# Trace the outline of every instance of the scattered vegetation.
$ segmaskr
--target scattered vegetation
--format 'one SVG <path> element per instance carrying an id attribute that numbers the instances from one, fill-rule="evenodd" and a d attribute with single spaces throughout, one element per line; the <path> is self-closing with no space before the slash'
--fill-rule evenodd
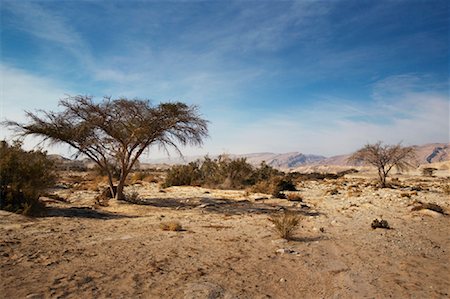
<path id="1" fill-rule="evenodd" d="M 274 224 L 274 228 L 280 237 L 287 240 L 291 240 L 295 231 L 296 231 L 300 222 L 300 216 L 294 212 L 285 210 L 282 214 L 274 215 L 267 219 Z"/>
<path id="2" fill-rule="evenodd" d="M 285 198 L 281 191 L 296 191 L 295 186 L 291 178 L 283 173 L 269 166 L 264 162 L 258 167 L 254 167 L 247 162 L 245 158 L 232 159 L 225 155 L 221 155 L 216 159 L 212 159 L 207 156 L 202 160 L 198 160 L 185 165 L 177 165 L 172 167 L 168 172 L 163 187 L 188 185 L 193 186 L 202 186 L 211 188 L 232 189 L 241 189 L 250 187 L 250 191 L 271 194 L 276 197 L 280 197 Z"/>
<path id="3" fill-rule="evenodd" d="M 160 223 L 160 228 L 165 231 L 181 231 L 183 230 L 182 226 L 179 222 L 175 221 L 167 221 L 169 222 L 164 222 Z"/>
<path id="4" fill-rule="evenodd" d="M 371 224 L 372 229 L 380 228 L 387 229 L 391 229 L 391 228 L 386 220 L 380 219 L 382 220 L 374 219 L 372 223 Z"/>
<path id="5" fill-rule="evenodd" d="M 399 144 L 395 145 L 383 145 L 381 141 L 374 144 L 368 144 L 364 147 L 353 154 L 348 160 L 352 162 L 363 163 L 375 166 L 377 168 L 378 172 L 380 186 L 383 188 L 387 187 L 386 179 L 391 169 L 394 167 L 401 171 L 406 169 L 412 166 L 410 162 L 415 156 L 415 152 L 413 147 L 404 147 Z"/>
<path id="6" fill-rule="evenodd" d="M 45 190 L 53 185 L 55 181 L 54 168 L 54 163 L 48 159 L 46 153 L 38 150 L 34 151 L 26 151 L 21 148 L 21 142 L 14 142 L 11 146 L 5 141 L 0 141 L 0 208 L 11 212 L 22 213 L 29 216 L 41 216 L 45 211 L 43 203 L 39 201 L 39 197 L 45 192 Z"/>

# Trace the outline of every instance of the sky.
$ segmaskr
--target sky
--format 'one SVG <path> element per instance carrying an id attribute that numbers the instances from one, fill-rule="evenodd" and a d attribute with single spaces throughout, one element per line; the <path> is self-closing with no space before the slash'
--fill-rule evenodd
<path id="1" fill-rule="evenodd" d="M 449 47 L 450 8 L 447 1 L 434 0 L 382 1 L 360 0 L 324 1 L 100 1 L 16 1 L 0 0 L 1 30 L 0 82 L 1 86 L 0 118 L 26 122 L 24 111 L 49 110 L 58 111 L 58 100 L 71 95 L 90 95 L 99 100 L 104 96 L 150 99 L 152 103 L 179 101 L 198 106 L 202 116 L 209 121 L 209 136 L 202 147 L 181 148 L 184 155 L 196 155 L 228 153 L 237 154 L 263 152 L 297 152 L 329 156 L 349 153 L 369 143 L 380 141 L 409 145 L 450 141 Z M 48 152 L 69 155 L 74 152 L 64 147 L 49 147 Z M 147 158 L 161 158 L 167 154 L 155 148 L 150 148 Z M 2 126 L 0 130 L 0 139 L 11 139 L 14 133 Z M 26 139 L 25 146 L 31 148 L 37 144 L 38 139 Z"/>

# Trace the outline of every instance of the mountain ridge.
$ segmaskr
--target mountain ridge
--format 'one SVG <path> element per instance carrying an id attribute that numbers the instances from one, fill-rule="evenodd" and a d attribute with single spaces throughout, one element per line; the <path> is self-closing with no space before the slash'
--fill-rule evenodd
<path id="1" fill-rule="evenodd" d="M 358 166 L 350 163 L 347 161 L 351 154 L 338 155 L 329 157 L 313 154 L 306 154 L 299 152 L 275 153 L 265 152 L 259 153 L 235 154 L 225 154 L 232 159 L 240 158 L 244 158 L 252 165 L 257 166 L 264 162 L 272 167 L 284 170 L 294 170 L 309 166 L 313 167 L 328 166 L 339 166 L 343 167 Z M 429 143 L 421 145 L 414 145 L 416 152 L 416 164 L 428 164 L 450 160 L 450 143 Z M 142 167 L 146 168 L 155 165 L 164 165 L 167 167 L 171 165 L 182 164 L 186 164 L 204 158 L 204 156 L 186 156 L 184 157 L 177 157 L 158 159 L 151 159 L 140 163 Z M 92 163 L 86 160 L 72 160 L 56 155 L 51 155 L 53 159 L 58 160 L 68 165 L 73 164 L 75 168 L 81 168 L 83 163 L 89 169 Z M 214 160 L 221 155 L 207 155 Z"/>
<path id="2" fill-rule="evenodd" d="M 266 152 L 259 153 L 237 154 L 229 154 L 229 158 L 246 158 L 249 163 L 256 166 L 263 162 L 273 167 L 281 169 L 294 169 L 303 166 L 319 166 L 323 165 L 344 166 L 357 166 L 347 161 L 351 154 L 346 154 L 327 157 L 321 155 L 309 154 L 298 152 L 276 153 Z M 428 143 L 421 145 L 415 145 L 411 146 L 416 149 L 416 159 L 417 164 L 428 164 L 438 162 L 446 161 L 450 160 L 450 143 Z M 192 156 L 188 157 L 171 159 L 161 159 L 149 160 L 149 164 L 167 164 L 171 165 L 188 163 L 204 157 L 202 156 Z M 220 155 L 209 155 L 210 158 L 216 158 Z"/>

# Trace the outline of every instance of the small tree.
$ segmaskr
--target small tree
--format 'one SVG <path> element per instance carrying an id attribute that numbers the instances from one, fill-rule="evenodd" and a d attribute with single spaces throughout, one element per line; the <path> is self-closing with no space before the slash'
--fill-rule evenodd
<path id="1" fill-rule="evenodd" d="M 51 112 L 41 111 L 42 116 L 29 112 L 25 112 L 31 121 L 26 124 L 9 121 L 5 123 L 17 129 L 22 136 L 31 135 L 36 135 L 55 143 L 66 143 L 77 150 L 77 156 L 82 154 L 94 161 L 107 175 L 112 196 L 117 199 L 124 199 L 123 191 L 126 178 L 144 151 L 151 145 L 158 145 L 167 150 L 167 147 L 173 147 L 181 154 L 177 144 L 184 145 L 201 145 L 203 140 L 207 135 L 207 121 L 200 117 L 195 106 L 189 106 L 183 103 L 162 103 L 154 107 L 146 100 L 121 98 L 113 100 L 107 96 L 99 103 L 95 103 L 90 96 L 79 96 L 67 97 L 59 102 L 64 109 L 60 112 Z M 114 169 L 119 169 L 117 188 L 114 188 Z"/>
<path id="2" fill-rule="evenodd" d="M 348 160 L 351 162 L 362 162 L 376 167 L 377 169 L 381 187 L 387 187 L 386 179 L 390 170 L 394 167 L 400 170 L 404 170 L 411 166 L 410 162 L 415 156 L 414 148 L 410 147 L 404 147 L 399 144 L 395 145 L 383 145 L 381 141 L 374 144 L 368 144 L 350 156 Z"/>

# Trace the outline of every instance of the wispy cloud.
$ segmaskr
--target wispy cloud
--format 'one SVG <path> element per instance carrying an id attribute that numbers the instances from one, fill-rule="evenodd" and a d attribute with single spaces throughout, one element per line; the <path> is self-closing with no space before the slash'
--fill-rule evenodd
<path id="1" fill-rule="evenodd" d="M 25 110 L 33 112 L 38 109 L 57 111 L 58 100 L 73 92 L 61 82 L 57 82 L 47 78 L 36 76 L 25 71 L 8 66 L 0 64 L 0 121 L 11 120 L 22 122 L 28 121 L 25 117 Z M 11 140 L 14 136 L 13 132 L 3 126 L 0 126 L 0 139 L 4 139 Z M 40 139 L 32 138 L 27 138 L 25 144 L 25 148 L 30 149 L 40 142 Z M 52 148 L 52 152 L 68 154 L 66 147 Z"/>
<path id="2" fill-rule="evenodd" d="M 423 87 L 419 78 L 409 74 L 384 79 L 375 83 L 373 87 L 374 92 L 380 88 L 384 89 L 391 85 L 396 92 L 386 94 L 381 97 L 380 93 L 375 93 L 378 97 L 363 104 L 348 100 L 341 99 L 337 100 L 332 98 L 327 101 L 322 101 L 306 110 L 301 107 L 269 116 L 249 124 L 242 128 L 235 128 L 233 132 L 228 131 L 225 138 L 226 143 L 233 144 L 237 152 L 271 151 L 278 152 L 299 150 L 306 153 L 317 153 L 325 155 L 331 155 L 349 153 L 368 142 L 374 142 L 381 140 L 390 143 L 396 143 L 402 141 L 406 144 L 419 144 L 431 142 L 450 142 L 450 104 L 446 92 L 436 92 L 431 88 Z M 217 138 L 221 140 L 222 136 Z"/>

